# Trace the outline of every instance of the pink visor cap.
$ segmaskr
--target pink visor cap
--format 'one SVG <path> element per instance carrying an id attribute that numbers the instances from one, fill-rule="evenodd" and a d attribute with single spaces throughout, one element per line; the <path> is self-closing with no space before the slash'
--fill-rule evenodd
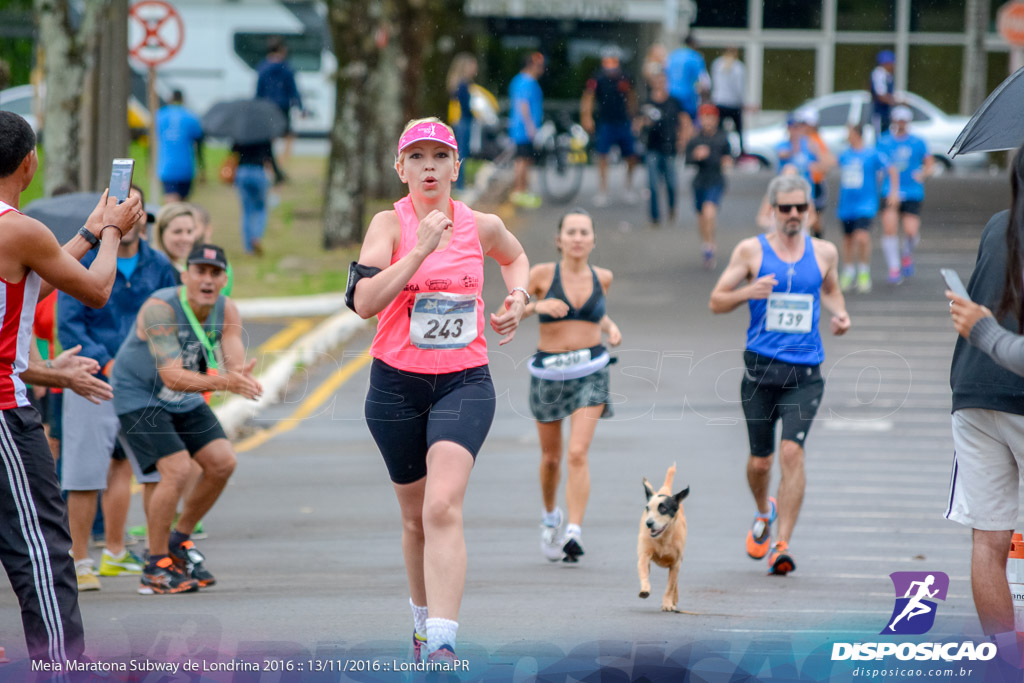
<path id="1" fill-rule="evenodd" d="M 457 152 L 458 150 L 457 143 L 454 137 L 447 127 L 441 124 L 434 122 L 421 122 L 411 128 L 403 134 L 399 141 L 398 150 L 399 155 L 406 148 L 413 143 L 428 140 L 438 142 L 448 146 Z"/>

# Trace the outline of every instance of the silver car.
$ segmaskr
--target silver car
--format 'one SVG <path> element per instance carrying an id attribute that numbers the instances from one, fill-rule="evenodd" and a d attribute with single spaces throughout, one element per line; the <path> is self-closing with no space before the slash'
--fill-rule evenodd
<path id="1" fill-rule="evenodd" d="M 896 93 L 897 99 L 914 113 L 909 131 L 925 140 L 929 151 L 936 160 L 936 172 L 956 168 L 983 168 L 987 166 L 987 157 L 984 153 L 962 155 L 951 161 L 947 152 L 968 121 L 968 117 L 948 115 L 923 98 L 913 93 Z M 844 91 L 823 96 L 805 102 L 797 110 L 809 109 L 817 112 L 819 133 L 826 145 L 835 153 L 843 149 L 848 145 L 846 127 L 849 122 L 869 123 L 871 115 L 870 94 L 866 91 Z M 764 168 L 778 169 L 776 147 L 787 138 L 786 124 L 780 123 L 745 131 L 744 146 L 747 154 L 756 158 Z M 868 125 L 865 134 L 865 143 L 874 144 L 874 131 Z M 733 133 L 731 141 L 734 149 L 738 149 L 738 141 Z"/>

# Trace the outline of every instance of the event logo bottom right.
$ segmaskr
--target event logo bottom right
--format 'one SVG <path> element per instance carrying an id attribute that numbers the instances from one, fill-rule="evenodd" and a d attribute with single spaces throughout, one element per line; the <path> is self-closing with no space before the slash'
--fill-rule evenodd
<path id="1" fill-rule="evenodd" d="M 927 633 L 934 624 L 937 606 L 935 600 L 945 601 L 949 586 L 949 576 L 942 572 L 921 572 L 903 571 L 889 574 L 894 586 L 896 598 L 894 608 L 887 625 L 879 634 L 917 635 Z"/>
<path id="2" fill-rule="evenodd" d="M 938 601 L 946 601 L 950 580 L 946 573 L 935 571 L 903 571 L 890 574 L 895 593 L 894 607 L 885 627 L 879 635 L 898 636 L 910 636 L 928 633 L 935 624 Z M 884 641 L 880 642 L 834 642 L 831 660 L 882 660 L 891 656 L 901 661 L 989 661 L 997 655 L 997 646 L 991 642 L 975 643 L 971 641 L 913 642 Z"/>

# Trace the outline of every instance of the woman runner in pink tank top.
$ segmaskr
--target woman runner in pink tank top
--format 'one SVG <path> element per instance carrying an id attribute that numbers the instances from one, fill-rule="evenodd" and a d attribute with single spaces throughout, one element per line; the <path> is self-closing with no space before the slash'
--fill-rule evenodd
<path id="1" fill-rule="evenodd" d="M 508 292 L 501 310 L 489 318 L 503 345 L 513 338 L 526 304 L 529 263 L 521 245 L 496 215 L 479 213 L 451 198 L 451 186 L 459 171 L 457 146 L 452 129 L 435 118 L 410 121 L 399 140 L 396 172 L 409 187 L 409 195 L 395 204 L 395 210 L 378 213 L 371 221 L 357 262 L 352 265 L 347 302 L 363 319 L 378 315 L 378 328 L 371 350 L 373 361 L 365 410 L 368 427 L 384 458 L 400 506 L 403 523 L 402 541 L 414 619 L 413 650 L 414 660 L 453 661 L 457 621 L 465 581 L 466 555 L 462 521 L 462 503 L 474 461 L 494 418 L 495 396 L 488 368 L 482 293 L 484 254 L 499 262 Z"/>

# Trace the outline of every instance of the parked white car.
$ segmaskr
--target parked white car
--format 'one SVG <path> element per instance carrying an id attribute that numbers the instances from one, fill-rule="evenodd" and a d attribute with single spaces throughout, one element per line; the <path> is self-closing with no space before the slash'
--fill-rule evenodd
<path id="1" fill-rule="evenodd" d="M 38 136 L 40 130 L 39 122 L 35 113 L 33 100 L 34 96 L 34 89 L 32 85 L 19 85 L 0 91 L 0 110 L 13 112 L 20 115 L 28 121 Z"/>
<path id="2" fill-rule="evenodd" d="M 948 157 L 948 151 L 968 121 L 969 117 L 948 115 L 920 96 L 908 92 L 896 93 L 897 98 L 914 112 L 909 131 L 925 140 L 929 151 L 937 161 L 936 170 L 940 172 L 952 168 L 983 168 L 988 164 L 985 153 L 961 155 L 952 160 Z M 796 110 L 811 109 L 818 114 L 820 136 L 834 153 L 848 146 L 846 127 L 849 122 L 869 123 L 871 114 L 870 94 L 866 91 L 844 91 L 823 96 L 805 102 Z M 776 169 L 778 165 L 776 147 L 787 137 L 786 124 L 782 123 L 746 131 L 744 135 L 744 146 L 747 154 L 756 157 L 762 166 Z M 868 125 L 865 132 L 865 143 L 874 144 L 874 131 Z M 738 149 L 738 141 L 733 133 L 731 141 L 734 149 Z"/>

